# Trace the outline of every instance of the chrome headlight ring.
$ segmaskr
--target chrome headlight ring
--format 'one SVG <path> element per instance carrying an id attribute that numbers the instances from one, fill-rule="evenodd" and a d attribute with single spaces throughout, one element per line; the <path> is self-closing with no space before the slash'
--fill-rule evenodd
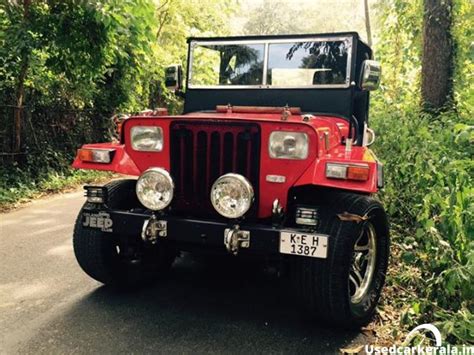
<path id="1" fill-rule="evenodd" d="M 164 168 L 153 167 L 146 170 L 139 178 L 136 185 L 136 193 L 138 198 L 142 205 L 151 210 L 161 210 L 169 206 L 173 198 L 174 188 L 174 183 L 169 173 Z"/>
<path id="2" fill-rule="evenodd" d="M 250 182 L 242 175 L 232 173 L 228 173 L 218 178 L 212 186 L 210 196 L 212 205 L 218 213 L 227 218 L 238 218 L 244 215 L 250 208 L 254 199 L 254 191 Z"/>

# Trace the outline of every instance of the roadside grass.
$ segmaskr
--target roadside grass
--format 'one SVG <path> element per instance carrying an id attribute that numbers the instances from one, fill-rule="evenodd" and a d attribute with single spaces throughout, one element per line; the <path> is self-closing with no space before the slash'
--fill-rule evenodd
<path id="1" fill-rule="evenodd" d="M 35 181 L 24 176 L 13 184 L 8 183 L 9 179 L 3 179 L 0 183 L 0 212 L 6 212 L 16 208 L 32 200 L 47 195 L 67 191 L 78 188 L 81 184 L 99 183 L 103 183 L 115 177 L 114 173 L 88 170 L 77 170 L 70 168 L 59 172 L 51 171 Z"/>
<path id="2" fill-rule="evenodd" d="M 416 109 L 392 110 L 382 102 L 371 122 L 378 136 L 373 148 L 384 165 L 385 188 L 379 193 L 391 219 L 392 255 L 386 284 L 376 320 L 368 327 L 375 333 L 377 341 L 384 345 L 404 342 L 407 332 L 422 323 L 431 323 L 439 328 L 446 342 L 453 345 L 474 344 L 474 338 L 474 164 L 472 160 L 474 137 L 474 125 L 464 112 L 449 112 L 436 115 L 429 115 Z"/>
<path id="3" fill-rule="evenodd" d="M 395 344 L 402 344 L 406 336 L 410 330 L 410 325 L 404 322 L 405 314 L 412 314 L 412 301 L 417 298 L 417 291 L 412 282 L 421 277 L 422 271 L 417 267 L 403 262 L 402 257 L 403 251 L 401 247 L 404 234 L 400 227 L 392 224 L 391 237 L 391 256 L 389 264 L 385 286 L 383 290 L 381 299 L 375 316 L 372 322 L 365 329 L 375 340 L 376 345 L 389 347 Z M 406 282 L 399 282 L 403 278 Z"/>

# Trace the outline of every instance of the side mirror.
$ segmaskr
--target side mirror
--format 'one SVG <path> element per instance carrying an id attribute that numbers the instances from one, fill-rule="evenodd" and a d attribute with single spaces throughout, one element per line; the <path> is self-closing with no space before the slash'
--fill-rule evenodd
<path id="1" fill-rule="evenodd" d="M 360 89 L 369 91 L 377 89 L 379 87 L 381 76 L 381 66 L 378 61 L 370 60 L 363 60 L 360 81 Z"/>
<path id="2" fill-rule="evenodd" d="M 175 92 L 180 92 L 182 88 L 182 84 L 183 76 L 182 67 L 179 63 L 174 65 L 168 66 L 165 70 L 165 85 L 167 89 L 172 91 Z"/>

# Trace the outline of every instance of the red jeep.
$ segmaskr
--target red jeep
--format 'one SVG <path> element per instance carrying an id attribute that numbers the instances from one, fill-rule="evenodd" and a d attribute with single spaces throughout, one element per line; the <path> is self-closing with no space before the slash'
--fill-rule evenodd
<path id="1" fill-rule="evenodd" d="M 373 131 L 368 128 L 369 91 L 378 87 L 381 72 L 380 65 L 372 59 L 371 49 L 360 40 L 356 32 L 312 35 L 270 36 L 189 39 L 186 91 L 182 91 L 182 71 L 179 64 L 166 69 L 166 86 L 185 99 L 183 115 L 171 116 L 163 109 L 130 117 L 121 124 L 120 143 L 85 144 L 79 151 L 72 166 L 82 169 L 107 170 L 139 178 L 114 181 L 104 186 L 85 186 L 87 200 L 77 219 L 74 232 L 74 251 L 80 265 L 89 276 L 105 284 L 135 285 L 167 271 L 180 251 L 227 253 L 243 258 L 255 258 L 271 263 L 288 272 L 301 305 L 311 314 L 337 325 L 358 327 L 367 323 L 373 314 L 383 286 L 389 255 L 389 228 L 385 211 L 374 195 L 383 183 L 382 166 L 367 146 L 374 140 Z"/>

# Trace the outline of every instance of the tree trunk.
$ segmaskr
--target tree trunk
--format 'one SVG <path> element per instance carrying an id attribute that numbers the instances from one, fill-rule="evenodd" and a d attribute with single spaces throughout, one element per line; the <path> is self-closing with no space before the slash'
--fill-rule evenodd
<path id="1" fill-rule="evenodd" d="M 15 125 L 15 137 L 14 152 L 19 153 L 21 149 L 21 142 L 22 118 L 24 95 L 24 84 L 26 77 L 26 75 L 28 68 L 27 60 L 24 59 L 21 64 L 20 73 L 18 80 L 18 83 L 16 93 L 16 100 L 14 112 L 15 114 L 14 121 Z"/>
<path id="2" fill-rule="evenodd" d="M 20 68 L 15 98 L 16 98 L 14 116 L 15 137 L 14 148 L 14 153 L 19 153 L 21 149 L 21 133 L 22 129 L 21 120 L 23 108 L 24 96 L 24 85 L 29 65 L 29 49 L 26 48 L 22 50 Z M 29 12 L 31 0 L 23 0 L 23 18 L 24 26 L 27 27 L 28 26 Z"/>
<path id="3" fill-rule="evenodd" d="M 427 111 L 437 111 L 446 109 L 453 99 L 453 82 L 454 48 L 451 32 L 452 20 L 452 0 L 424 0 L 423 50 L 422 61 L 422 82 L 421 86 L 422 104 Z"/>
<path id="4" fill-rule="evenodd" d="M 368 0 L 364 0 L 365 21 L 365 22 L 367 37 L 367 42 L 370 47 L 372 46 L 372 37 L 371 30 L 370 17 Z"/>

